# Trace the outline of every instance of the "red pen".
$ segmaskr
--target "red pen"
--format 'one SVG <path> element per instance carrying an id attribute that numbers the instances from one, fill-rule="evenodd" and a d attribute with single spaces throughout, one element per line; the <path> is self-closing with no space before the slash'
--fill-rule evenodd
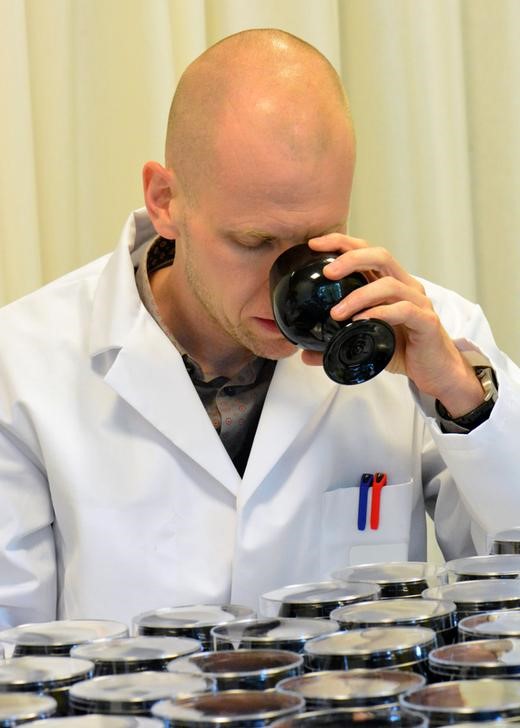
<path id="1" fill-rule="evenodd" d="M 374 477 L 372 485 L 372 495 L 370 519 L 370 529 L 376 530 L 379 528 L 381 492 L 382 488 L 387 484 L 387 474 L 379 472 L 374 474 Z"/>

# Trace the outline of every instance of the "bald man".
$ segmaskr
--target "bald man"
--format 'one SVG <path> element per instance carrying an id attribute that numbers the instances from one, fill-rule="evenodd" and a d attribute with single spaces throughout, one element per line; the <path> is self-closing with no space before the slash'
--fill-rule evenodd
<path id="1" fill-rule="evenodd" d="M 497 348 L 480 309 L 451 292 L 412 276 L 384 249 L 348 235 L 347 226 L 356 144 L 346 96 L 331 64 L 315 49 L 286 32 L 256 29 L 228 37 L 205 52 L 183 73 L 172 104 L 167 131 L 165 163 L 147 162 L 143 174 L 146 209 L 131 215 L 117 250 L 0 312 L 0 483 L 3 507 L 0 518 L 0 603 L 5 623 L 68 617 L 102 617 L 127 621 L 142 611 L 173 605 L 236 602 L 256 609 L 260 594 L 283 585 L 327 579 L 334 569 L 355 563 L 425 559 L 425 506 L 435 515 L 438 540 L 447 557 L 484 552 L 491 533 L 517 524 L 520 500 L 514 444 L 520 427 L 520 372 Z M 267 280 L 274 260 L 287 249 L 301 243 L 340 255 L 324 270 L 331 281 L 362 270 L 370 282 L 333 307 L 333 318 L 378 317 L 395 328 L 397 349 L 386 372 L 356 388 L 337 385 L 325 375 L 317 352 L 298 353 L 274 325 Z M 358 486 L 363 473 L 386 472 L 379 526 L 360 520 Z"/>

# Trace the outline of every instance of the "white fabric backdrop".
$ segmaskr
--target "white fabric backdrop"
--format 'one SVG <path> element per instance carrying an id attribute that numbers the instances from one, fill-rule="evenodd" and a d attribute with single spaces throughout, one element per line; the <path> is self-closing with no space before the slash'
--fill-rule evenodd
<path id="1" fill-rule="evenodd" d="M 351 98 L 360 149 L 350 232 L 388 247 L 409 270 L 455 289 L 484 306 L 501 347 L 520 362 L 520 330 L 517 324 L 520 300 L 520 206 L 515 205 L 520 173 L 520 43 L 520 3 L 516 0 L 213 0 L 0 0 L 0 303 L 6 302 L 111 249 L 129 209 L 141 205 L 140 168 L 149 157 L 162 160 L 164 131 L 171 95 L 182 69 L 208 45 L 233 32 L 250 27 L 279 27 L 299 35 L 322 50 L 341 72 Z"/>

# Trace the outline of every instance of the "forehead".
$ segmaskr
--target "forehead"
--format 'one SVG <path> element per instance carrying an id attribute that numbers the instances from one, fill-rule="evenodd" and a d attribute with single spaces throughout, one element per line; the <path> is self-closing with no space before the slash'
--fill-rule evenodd
<path id="1" fill-rule="evenodd" d="M 266 212 L 276 214 L 276 209 L 297 213 L 303 209 L 312 209 L 348 206 L 352 182 L 354 163 L 352 155 L 346 146 L 338 146 L 317 154 L 294 154 L 283 145 L 265 137 L 258 137 L 246 139 L 242 138 L 218 148 L 201 186 L 202 199 L 212 205 L 247 216 L 248 208 L 264 205 Z"/>
<path id="2" fill-rule="evenodd" d="M 274 171 L 267 162 L 241 169 L 237 176 L 227 168 L 219 178 L 218 185 L 209 185 L 199 198 L 201 211 L 213 225 L 221 231 L 249 236 L 254 239 L 283 238 L 307 238 L 342 229 L 345 225 L 348 214 L 352 173 L 348 170 L 336 173 L 327 165 L 311 168 L 301 165 L 289 165 L 289 169 L 281 169 L 281 164 L 276 164 Z"/>

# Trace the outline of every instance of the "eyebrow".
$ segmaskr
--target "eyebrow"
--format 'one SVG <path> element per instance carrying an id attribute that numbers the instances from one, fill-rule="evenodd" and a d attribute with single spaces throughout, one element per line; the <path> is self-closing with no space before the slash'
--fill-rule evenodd
<path id="1" fill-rule="evenodd" d="M 224 233 L 227 235 L 233 237 L 237 239 L 246 238 L 250 238 L 261 241 L 275 241 L 280 239 L 279 236 L 260 230 L 256 229 L 249 229 L 245 230 L 231 230 Z"/>
<path id="2" fill-rule="evenodd" d="M 297 236 L 285 236 L 275 235 L 266 231 L 254 228 L 242 230 L 233 230 L 223 231 L 225 236 L 240 240 L 238 239 L 248 238 L 264 242 L 275 242 L 288 239 L 288 238 Z M 305 235 L 300 237 L 306 240 L 316 237 L 320 237 L 334 232 L 338 232 L 345 226 L 345 222 L 341 222 L 318 233 Z"/>

